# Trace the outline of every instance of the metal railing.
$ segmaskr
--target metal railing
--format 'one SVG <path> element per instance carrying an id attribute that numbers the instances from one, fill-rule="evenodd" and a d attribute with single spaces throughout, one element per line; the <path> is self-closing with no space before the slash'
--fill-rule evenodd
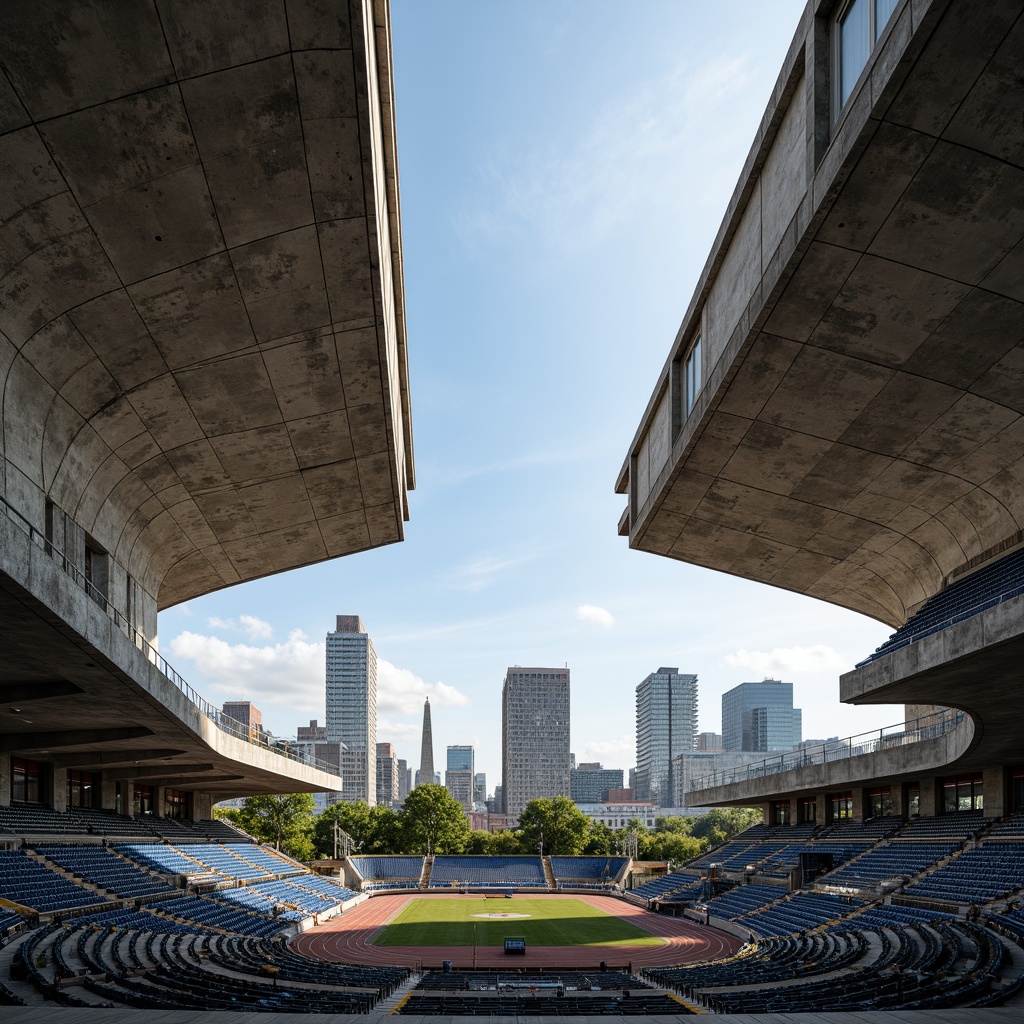
<path id="1" fill-rule="evenodd" d="M 943 736 L 960 726 L 965 716 L 963 711 L 951 708 L 909 721 L 836 740 L 828 740 L 816 745 L 782 752 L 754 762 L 705 774 L 688 782 L 687 791 L 692 792 L 768 777 L 792 770 L 839 761 L 862 755 L 909 745 Z"/>
<path id="2" fill-rule="evenodd" d="M 149 642 L 122 611 L 113 605 L 105 593 L 94 585 L 79 566 L 42 533 L 19 511 L 0 495 L 0 507 L 11 521 L 27 534 L 31 542 L 44 551 L 95 604 L 105 612 L 119 630 L 201 713 L 214 722 L 221 731 L 282 757 L 334 775 L 338 771 L 337 767 L 303 752 L 276 746 L 263 734 L 226 715 L 197 692 Z M 111 564 L 117 564 L 108 553 Z"/>

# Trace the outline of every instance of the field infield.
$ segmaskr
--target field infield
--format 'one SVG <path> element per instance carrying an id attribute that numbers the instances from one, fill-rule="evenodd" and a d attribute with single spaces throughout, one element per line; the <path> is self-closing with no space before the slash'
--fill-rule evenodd
<path id="1" fill-rule="evenodd" d="M 436 897 L 412 898 L 374 938 L 375 946 L 436 947 L 502 946 L 506 936 L 522 936 L 529 947 L 609 946 L 661 946 L 665 941 L 636 925 L 577 898 L 550 899 L 525 896 L 499 900 L 468 896 L 454 896 L 446 899 Z"/>
<path id="2" fill-rule="evenodd" d="M 734 937 L 688 920 L 655 914 L 632 903 L 606 895 L 517 895 L 510 899 L 485 899 L 475 895 L 400 894 L 377 895 L 339 916 L 290 940 L 293 948 L 304 955 L 335 962 L 438 968 L 448 959 L 456 969 L 597 969 L 600 963 L 638 968 L 698 962 L 730 955 L 742 944 Z M 506 936 L 527 936 L 526 956 L 505 956 L 502 943 Z M 475 918 L 476 913 L 530 914 L 522 918 Z M 540 928 L 541 939 L 530 940 L 529 924 Z M 569 927 L 569 939 L 559 939 L 559 929 Z M 417 937 L 413 930 L 426 923 L 428 931 Z M 477 922 L 477 944 L 473 946 L 472 925 Z M 396 937 L 407 943 L 415 937 L 414 944 L 397 944 Z M 459 932 L 468 927 L 469 939 Z"/>

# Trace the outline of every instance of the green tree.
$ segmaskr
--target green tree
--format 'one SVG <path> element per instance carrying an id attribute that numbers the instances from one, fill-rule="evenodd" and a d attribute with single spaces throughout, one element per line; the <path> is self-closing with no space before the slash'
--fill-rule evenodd
<path id="1" fill-rule="evenodd" d="M 528 852 L 540 852 L 542 845 L 544 855 L 578 856 L 584 848 L 590 835 L 591 821 L 568 797 L 559 796 L 552 798 L 538 798 L 530 801 L 520 816 L 519 825 L 523 845 Z"/>
<path id="2" fill-rule="evenodd" d="M 582 853 L 588 855 L 610 855 L 616 851 L 616 834 L 605 822 L 591 821 L 590 828 Z"/>
<path id="3" fill-rule="evenodd" d="M 711 846 L 727 841 L 747 828 L 762 821 L 762 814 L 757 808 L 717 808 L 696 818 L 692 831 L 692 836 L 708 839 Z"/>
<path id="4" fill-rule="evenodd" d="M 319 855 L 326 857 L 333 857 L 335 852 L 335 822 L 338 827 L 338 855 L 343 856 L 345 842 L 343 833 L 349 836 L 357 848 L 361 850 L 373 841 L 373 831 L 370 814 L 371 810 L 365 801 L 341 802 L 329 806 L 317 816 L 314 825 L 314 842 Z"/>
<path id="5" fill-rule="evenodd" d="M 246 798 L 238 816 L 238 824 L 253 836 L 298 859 L 310 859 L 313 853 L 312 835 L 314 799 L 310 792 L 284 795 L 260 795 Z"/>
<path id="6" fill-rule="evenodd" d="M 401 815 L 390 808 L 383 806 L 375 806 L 369 809 L 369 833 L 362 849 L 362 853 L 375 854 L 395 854 L 403 852 L 403 828 Z"/>
<path id="7" fill-rule="evenodd" d="M 490 855 L 516 855 L 524 852 L 521 836 L 513 830 L 504 829 L 490 834 L 489 840 L 486 844 L 484 852 Z"/>
<path id="8" fill-rule="evenodd" d="M 430 856 L 436 853 L 461 853 L 470 835 L 468 821 L 460 803 L 446 788 L 437 784 L 431 783 L 417 786 L 406 798 L 402 815 L 402 822 L 406 848 L 409 852 L 422 853 Z"/>

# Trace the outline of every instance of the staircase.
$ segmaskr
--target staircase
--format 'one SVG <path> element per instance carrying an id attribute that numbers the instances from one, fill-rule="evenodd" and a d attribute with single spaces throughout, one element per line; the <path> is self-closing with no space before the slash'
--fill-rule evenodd
<path id="1" fill-rule="evenodd" d="M 550 856 L 544 856 L 542 859 L 542 864 L 546 880 L 549 890 L 553 891 L 557 891 L 557 885 L 550 862 Z"/>
<path id="2" fill-rule="evenodd" d="M 425 889 L 429 887 L 432 871 L 433 861 L 434 857 L 431 855 L 425 857 L 419 885 L 420 889 Z"/>
<path id="3" fill-rule="evenodd" d="M 391 1014 L 399 1004 L 405 1001 L 421 979 L 422 973 L 418 971 L 413 971 L 403 984 L 399 986 L 387 997 L 379 1001 L 373 1011 L 380 1015 Z"/>

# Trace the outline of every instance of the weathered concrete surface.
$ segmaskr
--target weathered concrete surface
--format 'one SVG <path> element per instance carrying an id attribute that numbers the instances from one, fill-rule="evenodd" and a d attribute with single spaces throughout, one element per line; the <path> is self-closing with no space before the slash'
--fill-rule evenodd
<path id="1" fill-rule="evenodd" d="M 46 497 L 116 560 L 162 608 L 227 585 L 402 539 L 413 469 L 387 0 L 326 4 L 316 0 L 120 3 L 13 0 L 5 5 L 0 47 L 0 439 L 3 494 L 41 531 Z"/>
<path id="2" fill-rule="evenodd" d="M 216 796 L 341 790 L 342 778 L 298 762 L 224 732 L 129 639 L 44 548 L 0 514 L 0 621 L 3 625 L 3 656 L 0 660 L 0 765 L 7 753 L 51 763 L 55 774 L 72 767 L 102 773 L 102 781 L 131 780 Z M 66 791 L 55 784 L 51 798 L 59 804 Z M 10 785 L 0 791 L 2 803 L 10 797 Z"/>
<path id="3" fill-rule="evenodd" d="M 844 790 L 872 783 L 891 785 L 941 772 L 952 764 L 961 765 L 966 754 L 976 748 L 979 736 L 973 721 L 967 717 L 958 728 L 940 737 L 821 764 L 812 764 L 731 784 L 688 791 L 688 806 L 747 806 L 782 797 L 797 798 Z"/>
<path id="4" fill-rule="evenodd" d="M 962 566 L 1024 536 L 1024 130 L 1024 82 L 1019 73 L 1024 43 L 1024 16 L 1017 0 L 916 0 L 899 6 L 838 121 L 831 118 L 823 45 L 808 5 L 720 232 L 617 483 L 630 502 L 620 528 L 632 546 L 815 596 L 898 626 Z M 689 418 L 682 405 L 682 361 L 698 333 L 702 338 L 704 387 Z"/>

